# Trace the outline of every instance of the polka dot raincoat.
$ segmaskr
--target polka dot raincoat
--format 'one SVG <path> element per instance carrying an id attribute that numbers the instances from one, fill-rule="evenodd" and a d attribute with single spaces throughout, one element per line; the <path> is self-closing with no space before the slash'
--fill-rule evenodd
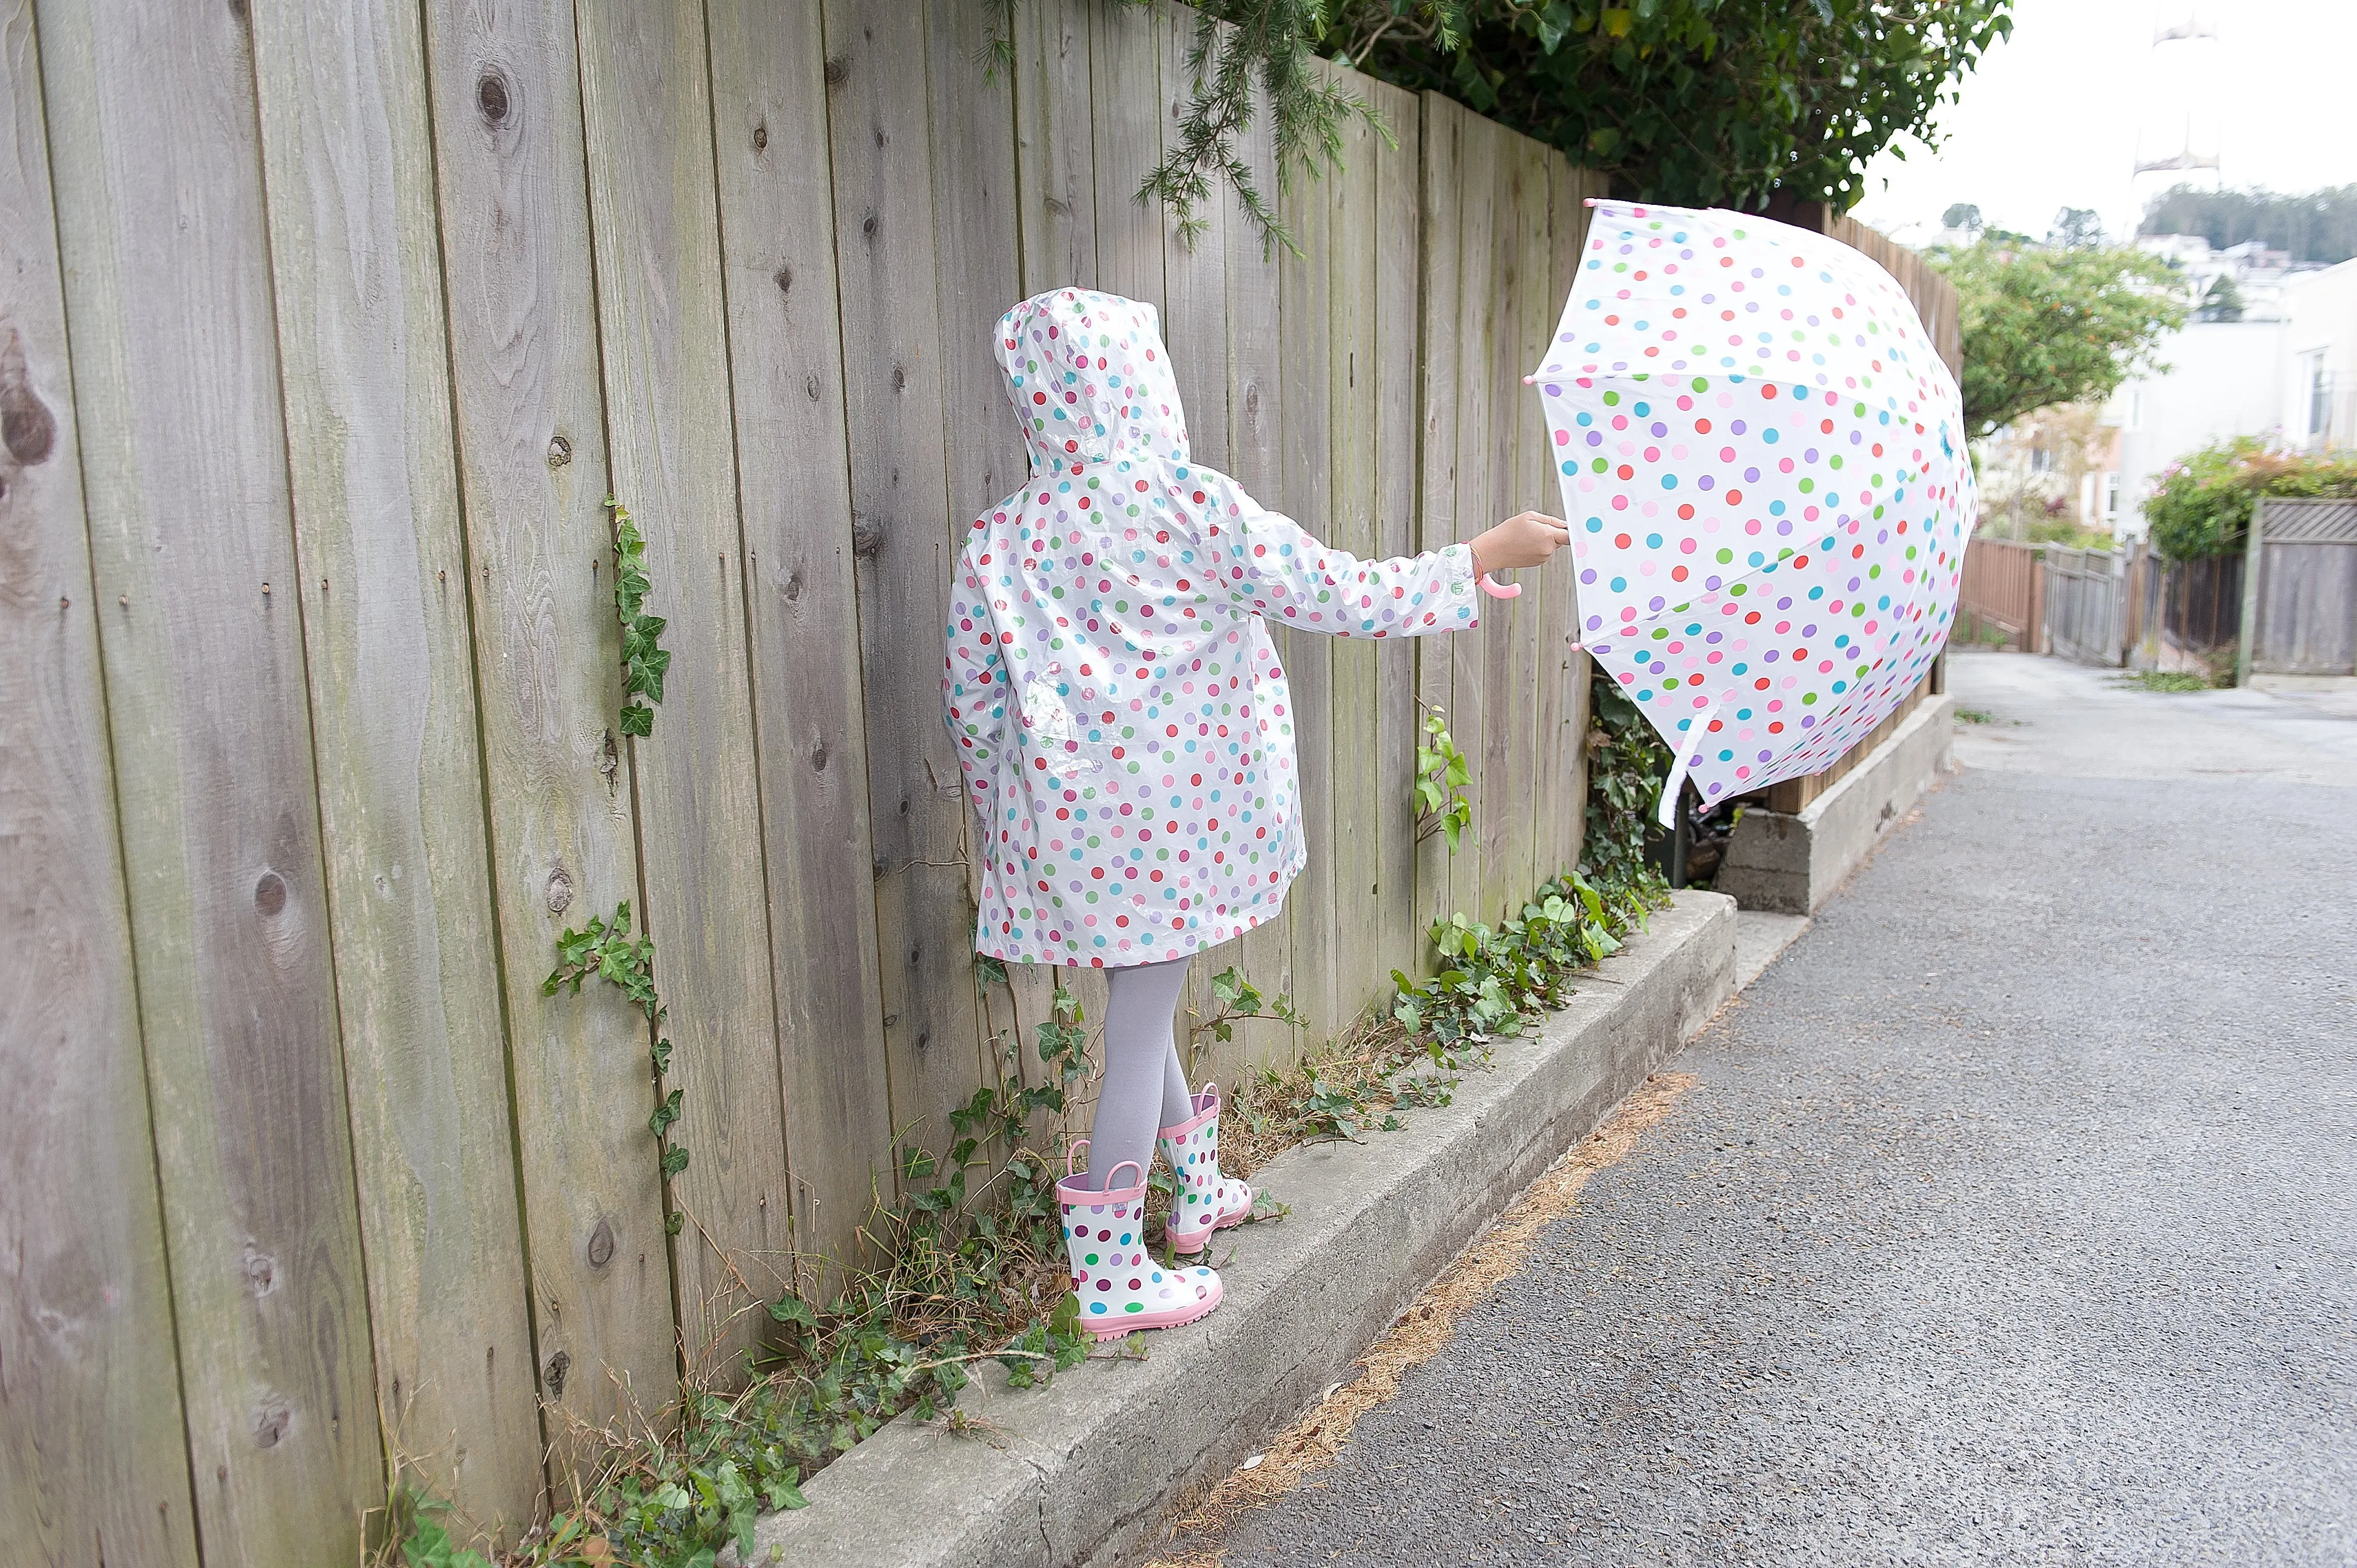
<path id="1" fill-rule="evenodd" d="M 1479 620 L 1469 549 L 1460 544 L 1414 558 L 1366 563 L 1322 544 L 1287 519 L 1261 508 L 1232 478 L 1190 462 L 1179 398 L 1153 306 L 1103 294 L 1064 290 L 1026 300 L 1000 320 L 996 352 L 1025 430 L 1032 466 L 1026 488 L 974 522 L 959 564 L 946 637 L 945 707 L 976 816 L 981 888 L 976 950 L 1005 960 L 1122 966 L 1186 957 L 1273 918 L 1302 863 L 1291 701 L 1266 621 L 1342 637 L 1392 638 L 1471 628 Z"/>

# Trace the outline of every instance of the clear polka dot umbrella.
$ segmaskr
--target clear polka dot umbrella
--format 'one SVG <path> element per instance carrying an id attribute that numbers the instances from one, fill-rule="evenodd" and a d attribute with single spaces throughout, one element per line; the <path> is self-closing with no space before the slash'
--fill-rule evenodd
<path id="1" fill-rule="evenodd" d="M 1956 384 L 1900 286 L 1868 257 L 1834 239 L 1750 215 L 1598 201 L 1577 281 L 1544 365 L 1530 378 L 1543 396 L 1576 554 L 1579 640 L 1646 714 L 1679 758 L 1660 806 L 1665 824 L 1689 775 L 1706 805 L 1824 769 L 1887 717 L 1918 684 L 1947 638 L 1976 504 Z"/>

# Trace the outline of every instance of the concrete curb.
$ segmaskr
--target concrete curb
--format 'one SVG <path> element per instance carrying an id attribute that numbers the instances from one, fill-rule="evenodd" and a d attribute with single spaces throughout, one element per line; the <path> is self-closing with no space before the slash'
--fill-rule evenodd
<path id="1" fill-rule="evenodd" d="M 1955 697 L 1944 693 L 1925 702 L 1859 766 L 1797 815 L 1747 808 L 1734 829 L 1713 886 L 1736 899 L 1742 908 L 1813 915 L 1873 851 L 1884 831 L 1907 812 L 1951 763 Z"/>
<path id="2" fill-rule="evenodd" d="M 1292 1206 L 1283 1223 L 1251 1227 L 1215 1244 L 1227 1301 L 1201 1324 L 1153 1335 L 1146 1361 L 1094 1360 L 1040 1390 L 1010 1392 L 994 1363 L 960 1403 L 990 1424 L 988 1438 L 955 1435 L 902 1416 L 812 1480 L 807 1509 L 766 1516 L 757 1528 L 755 1561 L 845 1568 L 1056 1568 L 1124 1562 L 1160 1534 L 1166 1508 L 1187 1485 L 1231 1470 L 1320 1395 L 1482 1226 L 1707 1020 L 1736 990 L 1735 905 L 1717 894 L 1684 893 L 1594 974 L 1538 1036 L 1501 1045 L 1492 1069 L 1466 1076 L 1451 1107 L 1412 1112 L 1405 1131 L 1291 1149 L 1255 1176 L 1256 1184 Z"/>

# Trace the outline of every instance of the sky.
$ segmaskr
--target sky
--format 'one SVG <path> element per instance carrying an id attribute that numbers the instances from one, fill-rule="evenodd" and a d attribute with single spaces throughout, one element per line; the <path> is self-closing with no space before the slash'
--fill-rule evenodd
<path id="1" fill-rule="evenodd" d="M 2350 117 L 2352 64 L 2357 64 L 2357 0 L 2016 0 L 2014 33 L 1962 81 L 1962 99 L 1939 112 L 1937 151 L 1907 137 L 1867 165 L 1867 193 L 1853 215 L 1904 242 L 1924 243 L 1952 202 L 1977 203 L 1986 222 L 2042 237 L 2061 206 L 2096 209 L 2114 235 L 2132 233 L 2146 198 L 2179 180 L 2297 191 L 2357 182 L 2357 128 Z M 2219 172 L 2134 176 L 2135 163 L 2177 155 L 2190 138 L 2195 153 L 2218 156 Z M 2194 20 L 2216 33 L 2211 38 L 2154 45 L 2157 32 Z"/>

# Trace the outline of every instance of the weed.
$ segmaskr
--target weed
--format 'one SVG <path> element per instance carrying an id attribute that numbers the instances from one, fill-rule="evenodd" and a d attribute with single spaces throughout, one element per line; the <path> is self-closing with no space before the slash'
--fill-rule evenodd
<path id="1" fill-rule="evenodd" d="M 1436 707 L 1427 709 L 1422 724 L 1424 734 L 1416 748 L 1414 789 L 1417 843 L 1437 832 L 1445 833 L 1450 854 L 1457 854 L 1463 829 L 1472 822 L 1472 809 L 1464 790 L 1469 783 L 1469 761 L 1457 746 L 1446 725 L 1446 710 Z"/>
<path id="2" fill-rule="evenodd" d="M 2156 693 L 2187 693 L 2212 690 L 2212 682 L 2201 673 L 2185 671 L 2131 671 L 2122 678 L 2121 684 Z"/>
<path id="3" fill-rule="evenodd" d="M 1954 716 L 1957 721 L 1965 724 L 1978 725 L 1987 725 L 1995 722 L 1994 714 L 1983 709 L 1960 707 L 1955 710 Z"/>

